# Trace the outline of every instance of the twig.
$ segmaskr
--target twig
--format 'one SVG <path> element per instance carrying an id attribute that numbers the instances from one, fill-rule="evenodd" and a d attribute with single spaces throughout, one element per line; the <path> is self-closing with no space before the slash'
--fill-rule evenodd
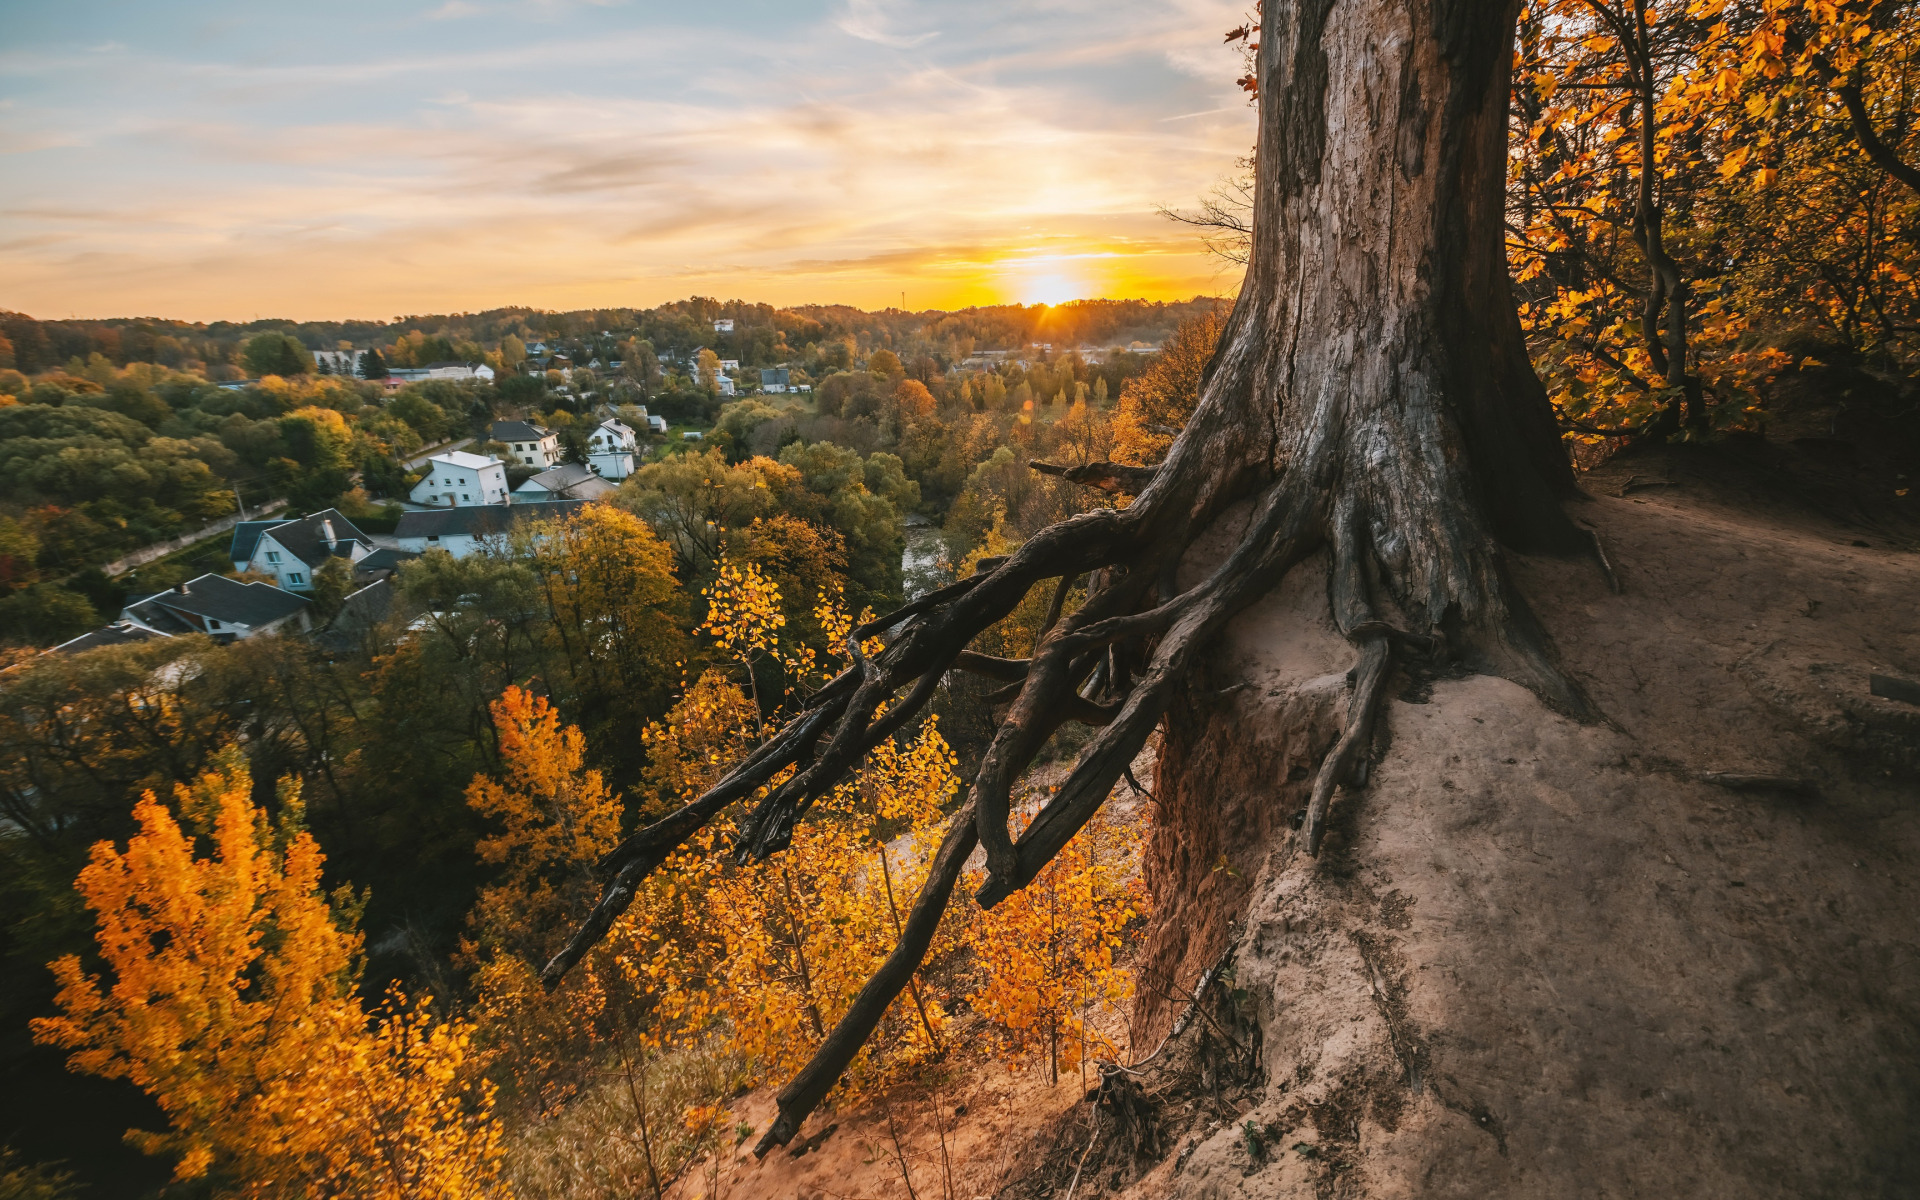
<path id="1" fill-rule="evenodd" d="M 1595 558 L 1612 592 L 1620 595 L 1623 591 L 1623 587 L 1606 552 L 1601 536 L 1597 530 L 1588 529 Z"/>
<path id="2" fill-rule="evenodd" d="M 1101 1131 L 1099 1121 L 1098 1110 L 1094 1114 L 1094 1132 L 1076 1167 L 1065 1196 L 1064 1200 L 1072 1200 L 1079 1179 L 1085 1164 L 1098 1140 Z"/>
<path id="3" fill-rule="evenodd" d="M 918 1200 L 901 1146 L 890 1098 L 885 1101 L 885 1108 L 890 1136 L 893 1146 L 896 1163 L 899 1165 L 910 1200 Z"/>
<path id="4" fill-rule="evenodd" d="M 1802 778 L 1768 773 L 1716 772 L 1708 771 L 1696 774 L 1698 781 L 1736 791 L 1773 791 L 1799 795 L 1814 795 L 1818 790 L 1813 783 Z"/>

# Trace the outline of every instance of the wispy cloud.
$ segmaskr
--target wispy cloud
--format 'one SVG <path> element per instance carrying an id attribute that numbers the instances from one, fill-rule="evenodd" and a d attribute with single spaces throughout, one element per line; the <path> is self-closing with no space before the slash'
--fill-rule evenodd
<path id="1" fill-rule="evenodd" d="M 353 11 L 293 32 L 252 29 L 183 39 L 178 25 L 107 31 L 132 48 L 53 75 L 16 70 L 7 87 L 21 107 L 1 108 L 0 305 L 33 311 L 227 316 L 261 310 L 296 315 L 384 314 L 527 303 L 555 306 L 654 303 L 693 291 L 787 301 L 885 302 L 905 287 L 921 305 L 1014 299 L 1040 273 L 1108 294 L 1184 295 L 1230 286 L 1185 230 L 1156 216 L 1156 205 L 1188 203 L 1229 169 L 1251 140 L 1251 112 L 1239 101 L 1229 52 L 1210 81 L 1169 63 L 1170 47 L 1187 44 L 1197 56 L 1218 41 L 1213 1 L 1112 0 L 1099 21 L 1088 1 L 888 4 L 859 0 L 807 12 L 780 0 L 708 17 L 564 5 L 526 22 L 534 0 L 520 0 L 475 21 L 447 20 L 410 41 L 338 33 Z M 76 54 L 52 35 L 0 57 L 4 63 Z"/>
<path id="2" fill-rule="evenodd" d="M 852 37 L 897 49 L 910 49 L 918 47 L 939 36 L 938 31 L 927 31 L 910 35 L 894 32 L 891 27 L 894 23 L 890 5 L 881 0 L 845 0 L 845 8 L 836 23 L 839 29 Z"/>

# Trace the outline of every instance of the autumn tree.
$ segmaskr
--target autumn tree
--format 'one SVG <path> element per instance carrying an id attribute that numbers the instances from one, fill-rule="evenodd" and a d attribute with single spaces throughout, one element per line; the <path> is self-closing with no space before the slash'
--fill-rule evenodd
<path id="1" fill-rule="evenodd" d="M 1118 1049 L 1103 1027 L 1090 1019 L 1100 1009 L 1111 1018 L 1114 1008 L 1131 994 L 1131 976 L 1113 960 L 1125 927 L 1146 911 L 1147 898 L 1137 876 L 1138 827 L 1095 817 L 1047 864 L 1033 882 L 972 922 L 968 931 L 976 988 L 968 997 L 969 1006 L 997 1028 L 1005 1054 L 1017 1061 L 1037 1051 L 1045 1054 L 1051 1081 L 1057 1082 L 1059 1071 L 1077 1069 L 1088 1056 L 1117 1057 Z"/>
<path id="2" fill-rule="evenodd" d="M 621 805 L 598 771 L 585 766 L 586 742 L 578 728 L 562 724 L 559 712 L 544 698 L 512 685 L 491 707 L 502 770 L 496 775 L 476 775 L 467 791 L 467 803 L 494 829 L 475 845 L 477 857 L 496 872 L 476 900 L 461 954 L 475 965 L 476 1019 L 489 1042 L 505 1050 L 500 1080 L 543 1112 L 574 1096 L 599 1034 L 606 1002 L 605 964 L 580 972 L 551 1002 L 538 984 L 536 968 L 557 945 L 557 931 L 592 904 L 592 866 L 619 841 Z"/>
<path id="3" fill-rule="evenodd" d="M 213 1178 L 248 1196 L 480 1196 L 497 1194 L 499 1149 L 490 1088 L 473 1076 L 465 1024 L 442 1021 L 397 995 L 371 1021 L 357 997 L 361 938 L 353 927 L 362 900 L 321 891 L 322 854 L 303 824 L 298 784 L 281 784 L 277 819 L 251 803 L 252 780 L 236 750 L 191 785 L 176 785 L 171 808 L 147 791 L 133 813 L 139 829 L 123 849 L 99 842 L 76 885 L 98 924 L 97 948 L 109 976 L 90 974 L 72 954 L 54 962 L 61 1015 L 34 1021 L 34 1037 L 72 1051 L 72 1070 L 130 1081 L 152 1095 L 169 1118 L 168 1132 L 130 1131 L 128 1139 L 146 1153 L 173 1157 L 177 1180 Z"/>
<path id="4" fill-rule="evenodd" d="M 1163 458 L 1198 403 L 1204 374 L 1225 325 L 1226 313 L 1214 309 L 1181 323 L 1145 372 L 1124 384 L 1113 417 L 1114 461 L 1145 467 Z"/>

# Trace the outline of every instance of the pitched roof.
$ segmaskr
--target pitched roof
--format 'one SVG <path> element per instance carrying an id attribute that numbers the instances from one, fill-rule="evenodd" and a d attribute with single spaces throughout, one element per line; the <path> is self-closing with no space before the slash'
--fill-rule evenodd
<path id="1" fill-rule="evenodd" d="M 413 538 L 459 536 L 485 537 L 504 533 L 513 525 L 525 520 L 550 519 L 571 516 L 587 503 L 581 499 L 509 505 L 487 505 L 403 512 L 393 536 L 402 539 Z"/>
<path id="2" fill-rule="evenodd" d="M 354 564 L 355 574 L 364 574 L 381 571 L 391 572 L 403 563 L 419 557 L 417 552 L 388 547 L 380 547 Z"/>
<path id="3" fill-rule="evenodd" d="M 126 620 L 119 620 L 53 647 L 47 652 L 60 653 L 76 653 L 104 646 L 129 644 L 173 635 L 138 626 Z"/>
<path id="4" fill-rule="evenodd" d="M 278 523 L 264 532 L 307 565 L 316 567 L 330 557 L 351 557 L 352 543 L 359 542 L 372 547 L 372 540 L 336 509 L 327 509 L 299 520 Z M 330 521 L 336 545 L 329 547 L 323 526 Z"/>
<path id="5" fill-rule="evenodd" d="M 450 451 L 432 456 L 430 462 L 443 462 L 458 468 L 477 471 L 489 465 L 499 464 L 500 459 L 461 451 Z"/>
<path id="6" fill-rule="evenodd" d="M 489 440 L 502 442 L 540 440 L 552 435 L 551 431 L 544 428 L 527 422 L 514 420 L 501 420 L 493 423 L 489 431 Z"/>
<path id="7" fill-rule="evenodd" d="M 250 561 L 257 546 L 261 533 L 284 522 L 283 517 L 265 520 L 243 521 L 235 524 L 230 553 L 231 562 L 244 563 Z"/>
<path id="8" fill-rule="evenodd" d="M 577 463 L 564 463 L 532 476 L 522 483 L 516 492 L 542 491 L 571 499 L 592 499 L 607 495 L 617 490 L 615 485 L 604 479 L 588 467 Z"/>
<path id="9" fill-rule="evenodd" d="M 294 614 L 310 604 L 307 599 L 265 583 L 243 583 L 220 575 L 205 574 L 167 591 L 157 593 L 129 606 L 127 611 L 145 622 L 149 615 L 161 616 L 160 609 L 172 614 L 184 614 L 251 627 L 259 627 Z"/>

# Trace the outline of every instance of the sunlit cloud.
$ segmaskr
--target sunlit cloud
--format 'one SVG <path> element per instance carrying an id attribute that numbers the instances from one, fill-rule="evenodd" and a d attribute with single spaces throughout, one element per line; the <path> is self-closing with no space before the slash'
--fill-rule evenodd
<path id="1" fill-rule="evenodd" d="M 318 19 L 300 53 L 277 51 L 279 32 L 250 25 L 197 46 L 171 26 L 107 30 L 130 47 L 108 70 L 49 76 L 0 60 L 0 88 L 24 102 L 0 117 L 0 306 L 58 315 L 147 313 L 199 317 L 386 315 L 524 303 L 553 307 L 652 304 L 696 292 L 788 303 L 938 306 L 1115 295 L 1170 297 L 1231 290 L 1237 281 L 1156 207 L 1191 203 L 1248 151 L 1252 123 L 1218 34 L 1238 16 L 1237 4 L 883 4 L 861 0 L 814 10 L 768 3 L 740 36 L 717 14 L 702 25 L 678 5 L 556 6 L 531 23 L 490 8 L 485 21 L 449 21 L 423 8 L 411 39 L 340 37 Z M 1215 54 L 1211 80 L 1173 65 L 1170 46 Z M 39 47 L 48 57 L 70 52 L 51 22 Z"/>

